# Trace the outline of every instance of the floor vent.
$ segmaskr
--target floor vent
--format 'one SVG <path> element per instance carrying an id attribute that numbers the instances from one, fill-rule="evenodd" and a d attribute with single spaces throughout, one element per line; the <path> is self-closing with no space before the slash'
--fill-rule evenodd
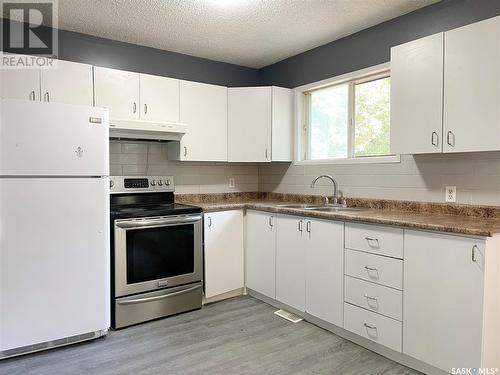
<path id="1" fill-rule="evenodd" d="M 299 316 L 284 310 L 280 309 L 280 310 L 274 312 L 274 314 L 293 323 L 297 323 L 303 320 L 304 319 Z"/>

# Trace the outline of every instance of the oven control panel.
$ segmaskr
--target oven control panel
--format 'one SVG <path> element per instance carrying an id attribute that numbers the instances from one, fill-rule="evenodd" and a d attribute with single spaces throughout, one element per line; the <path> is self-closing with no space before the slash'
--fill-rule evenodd
<path id="1" fill-rule="evenodd" d="M 134 192 L 141 192 L 145 193 L 150 192 L 174 192 L 175 190 L 174 180 L 173 176 L 110 176 L 110 193 L 114 194 Z"/>

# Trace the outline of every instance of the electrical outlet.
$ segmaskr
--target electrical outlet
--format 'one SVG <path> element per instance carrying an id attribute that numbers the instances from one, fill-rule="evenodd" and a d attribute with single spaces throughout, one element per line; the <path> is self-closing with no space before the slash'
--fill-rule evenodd
<path id="1" fill-rule="evenodd" d="M 446 186 L 445 189 L 445 201 L 448 202 L 456 202 L 456 194 L 457 196 L 456 186 Z"/>
<path id="2" fill-rule="evenodd" d="M 229 178 L 229 188 L 235 188 L 235 178 Z"/>

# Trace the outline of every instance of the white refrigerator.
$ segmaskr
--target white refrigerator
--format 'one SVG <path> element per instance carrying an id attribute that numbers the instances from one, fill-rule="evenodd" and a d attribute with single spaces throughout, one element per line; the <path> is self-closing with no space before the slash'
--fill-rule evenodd
<path id="1" fill-rule="evenodd" d="M 0 107 L 0 359 L 16 355 L 94 338 L 105 335 L 110 325 L 109 177 L 109 115 L 106 109 L 83 106 L 5 99 L 1 99 Z"/>

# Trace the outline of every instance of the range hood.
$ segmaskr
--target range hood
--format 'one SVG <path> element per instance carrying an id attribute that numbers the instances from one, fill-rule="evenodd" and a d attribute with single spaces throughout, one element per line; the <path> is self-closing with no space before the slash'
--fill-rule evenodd
<path id="1" fill-rule="evenodd" d="M 109 137 L 113 139 L 129 139 L 140 140 L 179 141 L 186 132 L 187 130 L 187 125 L 183 123 L 150 121 L 138 120 L 110 119 Z"/>

